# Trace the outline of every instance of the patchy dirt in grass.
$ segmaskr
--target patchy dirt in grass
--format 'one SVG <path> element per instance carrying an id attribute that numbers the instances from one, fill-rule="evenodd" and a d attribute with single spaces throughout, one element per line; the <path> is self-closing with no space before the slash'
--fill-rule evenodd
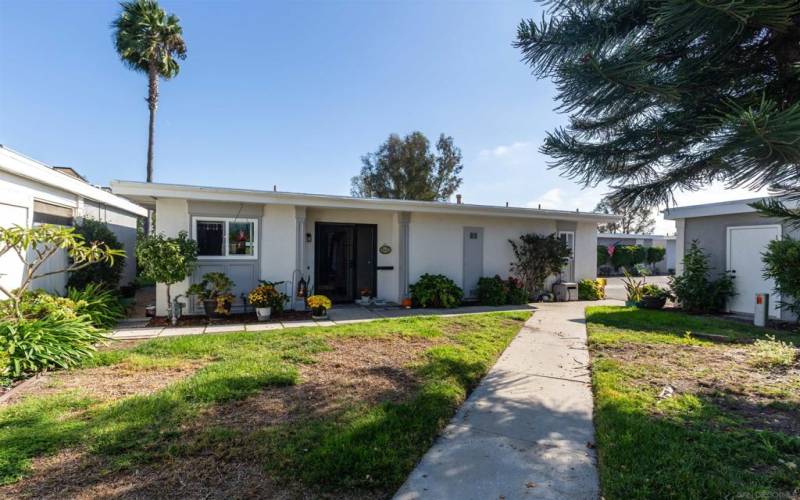
<path id="1" fill-rule="evenodd" d="M 334 498 L 352 499 L 377 498 L 373 493 L 327 495 L 295 485 L 278 484 L 271 479 L 257 463 L 234 460 L 222 460 L 216 456 L 208 455 L 161 462 L 156 466 L 147 465 L 124 471 L 115 471 L 100 459 L 81 450 L 74 449 L 34 460 L 35 476 L 19 483 L 0 488 L 0 498 L 81 499 L 112 498 L 128 499 L 179 498 L 227 499 L 234 498 L 267 498 L 279 500 L 291 499 Z"/>
<path id="2" fill-rule="evenodd" d="M 139 367 L 126 362 L 108 366 L 67 371 L 52 372 L 42 377 L 34 383 L 21 388 L 8 398 L 3 404 L 14 403 L 29 395 L 44 396 L 73 391 L 77 391 L 97 400 L 106 401 L 124 398 L 129 396 L 150 394 L 162 389 L 176 381 L 190 376 L 209 362 L 201 360 L 187 360 L 175 366 L 161 367 Z"/>
<path id="3" fill-rule="evenodd" d="M 362 339 L 340 339 L 327 341 L 332 350 L 318 354 L 314 364 L 300 366 L 301 383 L 295 386 L 267 388 L 259 394 L 248 399 L 214 407 L 208 410 L 205 415 L 194 421 L 203 427 L 218 425 L 241 430 L 252 430 L 268 425 L 276 424 L 298 419 L 315 418 L 335 412 L 355 402 L 371 404 L 402 400 L 417 387 L 418 381 L 413 372 L 408 366 L 435 342 L 427 339 L 373 339 L 366 342 Z"/>
<path id="4" fill-rule="evenodd" d="M 728 345 L 694 346 L 663 344 L 618 344 L 593 347 L 594 356 L 601 356 L 624 362 L 626 366 L 637 371 L 637 377 L 629 382 L 641 387 L 648 387 L 658 392 L 668 386 L 674 389 L 674 394 L 692 394 L 712 402 L 725 412 L 744 419 L 749 427 L 800 436 L 800 366 L 767 369 L 753 367 L 749 362 L 751 356 L 749 347 Z"/>
<path id="5" fill-rule="evenodd" d="M 117 472 L 100 457 L 91 455 L 80 449 L 70 449 L 51 456 L 34 459 L 32 475 L 15 484 L 0 488 L 0 498 L 162 498 L 166 496 L 176 498 L 268 498 L 275 499 L 338 498 L 351 499 L 387 497 L 392 492 L 380 491 L 325 495 L 299 485 L 276 484 L 255 457 L 250 461 L 236 452 L 223 457 L 212 450 L 201 450 L 191 456 L 159 460 L 157 467 L 146 465 Z M 188 436 L 214 425 L 247 432 L 267 426 L 323 416 L 342 409 L 351 404 L 403 400 L 418 386 L 418 380 L 409 365 L 418 360 L 424 351 L 441 340 L 433 339 L 372 339 L 344 338 L 327 341 L 332 350 L 318 354 L 315 363 L 300 366 L 301 382 L 295 386 L 266 388 L 256 396 L 212 407 L 187 424 L 183 429 Z M 152 391 L 170 381 L 141 380 L 150 374 L 141 371 L 127 374 L 123 370 L 113 373 L 108 368 L 83 370 L 92 374 L 82 377 L 83 383 L 97 384 L 96 378 L 124 377 L 119 383 L 103 382 L 100 389 L 115 394 L 142 390 L 145 385 Z M 165 380 L 169 375 L 157 370 L 152 376 Z M 76 385 L 82 380 L 73 376 L 69 383 Z"/>

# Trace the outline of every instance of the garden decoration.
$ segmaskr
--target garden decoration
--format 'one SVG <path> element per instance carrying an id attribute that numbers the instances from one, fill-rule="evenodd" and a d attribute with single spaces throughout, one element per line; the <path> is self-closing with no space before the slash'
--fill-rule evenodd
<path id="1" fill-rule="evenodd" d="M 191 296 L 195 296 L 201 299 L 207 317 L 212 318 L 230 314 L 232 303 L 235 298 L 231 291 L 235 283 L 223 273 L 219 272 L 211 272 L 203 275 L 202 281 L 191 285 L 187 291 L 187 295 Z"/>

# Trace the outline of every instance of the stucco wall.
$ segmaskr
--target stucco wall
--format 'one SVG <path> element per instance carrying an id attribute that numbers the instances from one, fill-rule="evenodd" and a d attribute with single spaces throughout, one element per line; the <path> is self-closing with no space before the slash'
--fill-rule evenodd
<path id="1" fill-rule="evenodd" d="M 709 257 L 709 263 L 715 272 L 722 272 L 726 270 L 727 262 L 727 228 L 733 226 L 749 226 L 782 224 L 779 219 L 763 217 L 756 213 L 747 213 L 691 218 L 684 219 L 683 228 L 683 252 L 679 254 L 682 256 L 695 239 Z M 800 230 L 790 228 L 784 225 L 782 231 L 784 236 L 788 235 L 794 238 L 800 238 Z M 791 315 L 785 309 L 780 316 L 784 319 L 791 319 Z"/>
<path id="2" fill-rule="evenodd" d="M 483 276 L 499 275 L 506 278 L 509 274 L 510 265 L 514 258 L 508 239 L 515 239 L 526 233 L 551 234 L 560 230 L 575 230 L 575 279 L 592 278 L 596 276 L 595 259 L 596 237 L 597 224 L 591 223 L 582 223 L 561 226 L 554 220 L 522 219 L 486 217 L 443 216 L 430 214 L 412 213 L 410 225 L 410 259 L 409 282 L 414 283 L 423 273 L 443 274 L 454 280 L 459 286 L 463 286 L 463 227 L 484 227 Z"/>

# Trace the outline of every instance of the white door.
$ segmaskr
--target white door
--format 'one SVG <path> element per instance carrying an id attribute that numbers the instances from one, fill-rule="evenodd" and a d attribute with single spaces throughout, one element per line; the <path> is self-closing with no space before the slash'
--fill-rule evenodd
<path id="1" fill-rule="evenodd" d="M 755 306 L 755 293 L 770 293 L 770 316 L 779 317 L 779 309 L 777 305 L 779 298 L 774 291 L 774 280 L 763 278 L 763 268 L 762 255 L 770 241 L 781 237 L 781 225 L 762 225 L 760 226 L 750 226 L 728 227 L 727 232 L 727 269 L 734 274 L 735 291 L 737 295 L 730 300 L 728 308 L 732 312 L 753 314 Z"/>
<path id="2" fill-rule="evenodd" d="M 574 261 L 575 263 L 574 249 L 575 233 L 571 231 L 561 231 L 559 234 L 559 238 L 566 243 L 567 248 L 569 248 L 571 252 L 567 262 L 562 271 L 562 281 L 569 282 L 574 282 Z"/>
<path id="3" fill-rule="evenodd" d="M 18 287 L 21 283 L 23 273 L 24 265 L 15 252 L 11 251 L 0 257 L 0 283 L 6 289 L 11 290 Z M 28 215 L 27 208 L 19 206 L 0 203 L 0 225 L 7 228 L 16 225 L 23 227 L 27 226 Z M 0 301 L 8 298 L 0 291 Z"/>

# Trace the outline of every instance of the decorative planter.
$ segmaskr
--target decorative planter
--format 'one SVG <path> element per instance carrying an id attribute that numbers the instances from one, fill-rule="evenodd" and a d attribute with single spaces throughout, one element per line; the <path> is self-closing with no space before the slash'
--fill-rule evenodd
<path id="1" fill-rule="evenodd" d="M 312 319 L 318 320 L 327 319 L 327 309 L 323 307 L 318 307 L 320 308 L 312 308 Z"/>
<path id="2" fill-rule="evenodd" d="M 402 300 L 401 305 L 403 307 L 407 309 L 411 308 L 412 306 L 412 301 L 410 298 L 406 298 Z"/>
<path id="3" fill-rule="evenodd" d="M 638 307 L 646 309 L 662 309 L 666 303 L 667 297 L 659 297 L 645 296 L 637 305 Z"/>
<path id="4" fill-rule="evenodd" d="M 203 304 L 204 310 L 208 318 L 218 318 L 222 316 L 221 314 L 216 312 L 217 304 L 217 299 L 203 299 Z M 224 307 L 227 313 L 230 314 L 232 304 L 230 301 L 226 301 Z"/>
<path id="5" fill-rule="evenodd" d="M 271 317 L 271 307 L 256 307 L 255 310 L 256 310 L 257 318 L 260 321 L 266 321 L 270 319 Z"/>
<path id="6" fill-rule="evenodd" d="M 360 300 L 360 304 L 363 305 L 369 305 L 371 302 L 371 297 L 367 296 L 361 296 Z"/>

